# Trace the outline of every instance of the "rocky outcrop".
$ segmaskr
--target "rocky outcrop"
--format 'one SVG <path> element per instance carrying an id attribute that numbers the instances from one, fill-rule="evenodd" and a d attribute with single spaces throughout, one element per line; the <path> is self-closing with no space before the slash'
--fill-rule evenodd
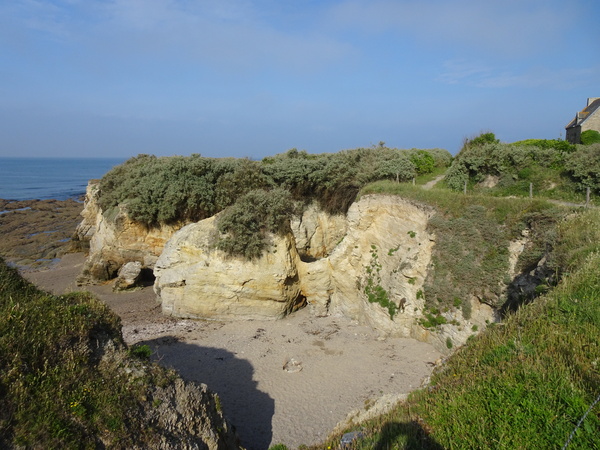
<path id="1" fill-rule="evenodd" d="M 424 313 L 425 303 L 422 292 L 436 238 L 427 231 L 428 221 L 434 212 L 431 208 L 394 196 L 375 195 L 365 197 L 351 206 L 346 216 L 329 216 L 312 206 L 300 219 L 292 223 L 293 232 L 283 237 L 272 235 L 270 245 L 261 258 L 251 261 L 229 256 L 216 248 L 218 234 L 215 217 L 185 226 L 173 235 L 155 265 L 155 291 L 164 313 L 180 317 L 214 319 L 236 319 L 277 318 L 306 304 L 314 315 L 339 314 L 352 318 L 379 331 L 382 336 L 390 335 L 411 337 L 430 342 L 447 352 L 446 339 L 451 333 L 455 343 L 464 342 L 471 333 L 470 325 L 462 327 L 460 333 L 455 326 L 435 331 L 425 329 L 419 322 Z M 482 326 L 493 317 L 493 309 L 475 304 L 472 321 Z"/>
<path id="2" fill-rule="evenodd" d="M 499 319 L 498 311 L 474 298 L 464 300 L 470 303 L 470 317 L 465 318 L 460 309 L 443 311 L 446 322 L 432 329 L 421 325 L 426 314 L 423 286 L 429 270 L 436 237 L 428 231 L 428 223 L 435 211 L 428 206 L 390 195 L 367 195 L 351 205 L 346 215 L 331 216 L 312 204 L 298 219 L 291 222 L 291 232 L 284 236 L 271 235 L 269 244 L 261 257 L 250 261 L 230 256 L 218 249 L 217 216 L 184 226 L 177 230 L 177 226 L 147 229 L 128 218 L 124 206 L 104 213 L 97 205 L 97 186 L 90 185 L 82 222 L 77 232 L 81 240 L 89 239 L 90 254 L 79 282 L 84 283 L 114 278 L 121 266 L 133 261 L 144 270 L 152 269 L 155 279 L 154 290 L 165 314 L 179 317 L 226 320 L 276 319 L 306 305 L 315 316 L 333 314 L 344 315 L 376 329 L 383 336 L 391 335 L 409 337 L 432 343 L 443 352 L 466 341 L 474 332 Z M 517 243 L 514 248 L 522 250 L 522 243 Z"/>
<path id="3" fill-rule="evenodd" d="M 99 191 L 98 182 L 90 182 L 87 188 L 85 206 L 81 214 L 83 219 L 76 231 L 77 239 L 82 243 L 88 242 L 89 256 L 77 281 L 79 285 L 86 284 L 91 284 L 112 279 L 116 277 L 120 268 L 128 262 L 139 261 L 144 269 L 152 269 L 166 242 L 181 225 L 165 226 L 154 228 L 148 228 L 130 219 L 127 214 L 126 207 L 120 205 L 112 210 L 102 211 L 97 202 Z"/>
<path id="4" fill-rule="evenodd" d="M 329 256 L 313 262 L 299 262 L 299 268 L 303 291 L 309 304 L 316 314 L 342 314 L 369 325 L 383 334 L 410 336 L 415 317 L 422 311 L 425 301 L 416 294 L 422 289 L 435 238 L 427 232 L 427 223 L 434 210 L 410 202 L 395 196 L 376 196 L 365 196 L 350 207 L 346 217 L 346 234 Z M 389 310 L 379 302 L 370 302 L 366 290 L 368 286 L 380 293 L 379 300 L 383 301 L 387 297 L 398 309 L 392 320 Z"/>
<path id="5" fill-rule="evenodd" d="M 143 424 L 147 432 L 132 435 L 128 448 L 135 449 L 159 448 L 168 450 L 191 449 L 222 450 L 243 449 L 234 428 L 224 416 L 219 397 L 204 384 L 184 380 L 171 370 L 160 367 L 153 363 L 133 357 L 120 338 L 106 334 L 101 336 L 99 342 L 91 340 L 92 352 L 92 364 L 97 365 L 99 373 L 119 374 L 121 383 L 144 386 L 143 392 L 137 400 L 136 408 L 131 408 L 130 417 L 132 423 Z M 109 432 L 97 437 L 102 443 L 96 447 L 120 447 Z"/>
<path id="6" fill-rule="evenodd" d="M 180 317 L 222 319 L 241 319 L 278 318 L 303 305 L 304 301 L 299 284 L 297 263 L 299 258 L 290 235 L 284 238 L 273 237 L 272 244 L 260 259 L 249 261 L 239 258 L 231 258 L 215 247 L 218 235 L 215 216 L 197 223 L 189 224 L 178 231 L 167 244 L 154 269 L 155 289 L 164 313 Z"/>
<path id="7" fill-rule="evenodd" d="M 183 449 L 203 449 L 218 450 L 241 449 L 238 438 L 232 426 L 223 417 L 218 396 L 209 390 L 206 385 L 187 382 L 180 378 L 176 378 L 173 382 L 166 386 L 156 386 L 149 394 L 141 413 L 144 417 L 145 422 L 157 432 L 153 444 L 154 448 L 178 450 Z M 140 445 L 140 449 L 148 447 Z"/>

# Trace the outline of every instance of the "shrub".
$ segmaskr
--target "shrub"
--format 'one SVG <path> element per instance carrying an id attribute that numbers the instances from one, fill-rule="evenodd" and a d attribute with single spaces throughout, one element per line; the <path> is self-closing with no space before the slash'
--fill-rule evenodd
<path id="1" fill-rule="evenodd" d="M 218 247 L 232 255 L 242 256 L 248 259 L 260 257 L 267 243 L 268 233 L 282 234 L 289 231 L 289 221 L 295 212 L 294 203 L 289 192 L 280 188 L 269 191 L 261 190 L 253 190 L 241 197 L 235 204 L 230 207 L 219 217 L 218 224 L 219 231 L 224 234 L 218 242 Z"/>
<path id="2" fill-rule="evenodd" d="M 144 360 L 149 360 L 151 355 L 152 355 L 152 351 L 150 347 L 149 346 L 144 344 L 145 345 L 137 345 L 130 348 L 129 351 L 130 355 L 131 355 Z"/>
<path id="3" fill-rule="evenodd" d="M 492 144 L 499 143 L 499 140 L 496 138 L 494 133 L 490 132 L 485 132 L 473 138 L 469 138 L 465 139 L 465 144 L 464 142 L 463 148 L 473 147 L 477 147 L 482 146 L 486 144 Z"/>
<path id="4" fill-rule="evenodd" d="M 575 150 L 575 146 L 567 141 L 562 140 L 558 139 L 553 140 L 541 139 L 526 139 L 528 140 L 523 140 L 512 143 L 512 145 L 517 146 L 537 147 L 537 148 L 546 150 L 549 149 L 554 149 L 564 153 L 569 153 Z"/>
<path id="5" fill-rule="evenodd" d="M 398 181 L 404 181 L 412 179 L 416 174 L 416 168 L 414 163 L 404 152 L 388 149 L 382 149 L 376 156 L 374 161 L 375 167 L 374 173 L 369 181 L 377 179 L 392 179 Z"/>
<path id="6" fill-rule="evenodd" d="M 565 162 L 565 168 L 576 183 L 579 190 L 584 191 L 588 187 L 596 193 L 600 193 L 600 144 L 593 144 L 586 146 L 579 146 L 576 151 L 569 155 Z"/>
<path id="7" fill-rule="evenodd" d="M 437 168 L 441 168 L 448 167 L 451 165 L 453 158 L 450 152 L 444 149 L 435 148 L 426 150 L 434 159 L 436 169 Z"/>
<path id="8" fill-rule="evenodd" d="M 499 178 L 497 195 L 528 195 L 529 184 L 522 181 L 535 182 L 538 189 L 553 185 L 563 184 L 560 179 L 566 159 L 571 156 L 573 146 L 563 141 L 527 140 L 512 144 L 503 144 L 496 142 L 484 142 L 477 145 L 466 145 L 454 160 L 446 175 L 446 185 L 454 190 L 462 190 L 466 181 L 471 184 L 480 182 L 490 175 Z"/>
<path id="9" fill-rule="evenodd" d="M 409 151 L 409 160 L 414 164 L 416 172 L 420 175 L 424 174 L 431 173 L 435 167 L 435 160 L 431 154 L 423 150 L 413 150 Z"/>
<path id="10" fill-rule="evenodd" d="M 583 132 L 582 131 L 580 138 L 581 144 L 585 145 L 589 145 L 597 143 L 600 143 L 600 134 L 598 131 L 594 130 L 587 130 Z"/>
<path id="11" fill-rule="evenodd" d="M 149 226 L 191 220 L 200 220 L 210 216 L 217 212 L 215 201 L 215 188 L 219 175 L 235 171 L 235 165 L 225 160 L 217 160 L 194 155 L 188 158 L 178 156 L 159 158 L 147 155 L 140 155 L 109 171 L 101 180 L 99 203 L 104 212 L 123 204 L 132 219 Z"/>

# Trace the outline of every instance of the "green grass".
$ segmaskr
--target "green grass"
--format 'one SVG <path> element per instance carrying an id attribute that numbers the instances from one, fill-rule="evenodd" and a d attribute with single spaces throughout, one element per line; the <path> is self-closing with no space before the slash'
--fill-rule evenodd
<path id="1" fill-rule="evenodd" d="M 575 203 L 584 204 L 586 200 L 585 193 L 577 189 L 577 184 L 570 178 L 563 173 L 553 169 L 539 166 L 534 166 L 523 169 L 513 176 L 508 175 L 501 178 L 497 186 L 486 188 L 479 185 L 473 185 L 472 190 L 480 194 L 501 197 L 506 197 L 513 196 L 526 198 L 530 196 L 530 183 L 532 186 L 532 196 L 536 198 L 549 199 Z"/>
<path id="2" fill-rule="evenodd" d="M 153 437 L 148 424 L 141 420 L 140 407 L 155 385 L 167 385 L 173 379 L 173 373 L 138 358 L 147 356 L 149 349 L 141 346 L 131 352 L 138 356 L 130 357 L 122 340 L 120 319 L 102 303 L 87 293 L 76 293 L 60 296 L 55 296 L 39 290 L 0 260 L 0 448 L 22 447 L 33 448 L 97 448 L 105 444 L 123 448 L 142 442 L 151 445 Z"/>
<path id="3" fill-rule="evenodd" d="M 560 227 L 558 239 L 567 239 L 555 250 L 562 255 L 558 269 L 566 274 L 558 286 L 508 317 L 503 324 L 491 327 L 458 350 L 434 374 L 428 387 L 415 392 L 391 412 L 353 428 L 363 430 L 365 437 L 354 447 L 360 449 L 408 449 L 429 448 L 437 449 L 504 448 L 561 448 L 600 393 L 600 243 L 596 239 L 600 229 L 600 214 L 593 209 L 569 217 Z M 600 405 L 595 405 L 573 437 L 568 449 L 600 449 Z M 340 434 L 315 448 L 336 448 L 340 439 Z"/>

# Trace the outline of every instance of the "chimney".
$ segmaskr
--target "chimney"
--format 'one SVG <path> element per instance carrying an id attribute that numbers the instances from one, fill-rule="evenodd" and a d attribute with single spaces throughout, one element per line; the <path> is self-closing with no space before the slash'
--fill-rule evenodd
<path id="1" fill-rule="evenodd" d="M 591 97 L 593 98 L 588 98 L 587 101 L 587 106 L 591 106 L 589 105 L 596 100 L 600 99 L 600 97 Z"/>

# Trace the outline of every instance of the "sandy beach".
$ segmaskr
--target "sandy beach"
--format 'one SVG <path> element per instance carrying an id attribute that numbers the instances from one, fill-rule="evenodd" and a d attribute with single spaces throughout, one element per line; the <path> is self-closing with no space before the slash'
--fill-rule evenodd
<path id="1" fill-rule="evenodd" d="M 124 293 L 113 293 L 111 283 L 100 286 L 86 287 L 111 307 L 122 318 L 124 338 L 128 344 L 148 344 L 154 351 L 153 358 L 161 364 L 175 369 L 185 378 L 204 383 L 219 394 L 226 415 L 236 427 L 242 442 L 249 449 L 264 449 L 281 442 L 291 449 L 320 442 L 353 410 L 370 408 L 376 399 L 386 395 L 387 404 L 418 387 L 431 372 L 433 364 L 441 355 L 430 345 L 410 339 L 394 338 L 379 340 L 373 330 L 342 317 L 312 317 L 304 309 L 284 319 L 275 321 L 243 321 L 227 322 L 184 320 L 163 316 L 151 287 Z M 77 253 L 66 255 L 50 269 L 26 272 L 26 277 L 44 289 L 58 294 L 79 289 L 74 281 L 84 261 L 84 254 Z"/>

